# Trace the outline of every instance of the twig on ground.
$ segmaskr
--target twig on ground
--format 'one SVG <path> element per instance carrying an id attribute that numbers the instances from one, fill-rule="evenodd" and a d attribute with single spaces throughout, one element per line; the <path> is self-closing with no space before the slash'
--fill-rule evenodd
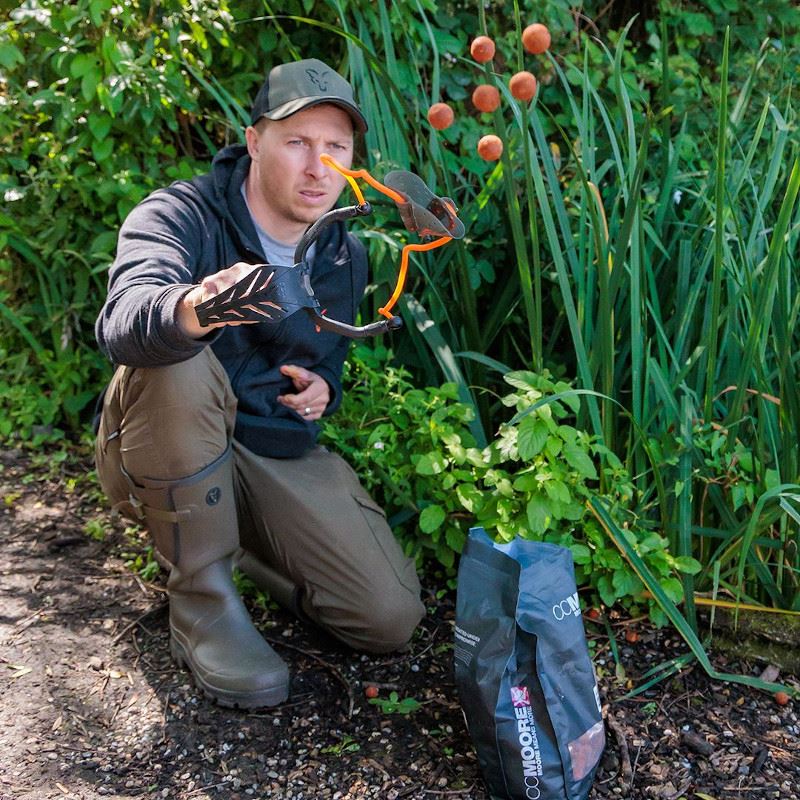
<path id="1" fill-rule="evenodd" d="M 123 628 L 119 633 L 115 635 L 111 642 L 112 645 L 116 644 L 133 628 L 146 618 L 164 609 L 167 605 L 166 603 L 162 603 L 145 612 Z"/>
<path id="2" fill-rule="evenodd" d="M 366 761 L 371 767 L 380 773 L 384 776 L 384 780 L 390 780 L 390 776 L 386 769 L 378 763 L 375 759 L 371 758 L 367 758 Z"/>
<path id="3" fill-rule="evenodd" d="M 623 793 L 632 786 L 633 774 L 628 747 L 624 732 L 621 725 L 617 722 L 613 715 L 609 712 L 606 719 L 609 728 L 614 734 L 618 744 L 620 752 L 620 763 L 621 775 L 623 783 L 622 789 Z"/>
<path id="4" fill-rule="evenodd" d="M 224 781 L 218 783 L 201 787 L 194 789 L 184 796 L 186 798 L 194 797 L 203 792 L 231 785 L 228 781 Z"/>

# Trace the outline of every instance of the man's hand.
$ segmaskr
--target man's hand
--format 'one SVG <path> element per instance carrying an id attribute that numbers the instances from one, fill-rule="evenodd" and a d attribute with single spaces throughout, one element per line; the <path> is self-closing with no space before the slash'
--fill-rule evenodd
<path id="1" fill-rule="evenodd" d="M 330 402 L 330 389 L 327 382 L 319 375 L 311 371 L 298 366 L 285 364 L 281 366 L 280 370 L 282 374 L 291 378 L 297 393 L 278 396 L 277 400 L 285 406 L 293 410 L 309 422 L 320 418 Z"/>
<path id="2" fill-rule="evenodd" d="M 239 262 L 231 266 L 204 278 L 201 283 L 186 294 L 178 307 L 177 316 L 177 321 L 183 333 L 191 338 L 199 338 L 207 334 L 214 328 L 229 325 L 249 324 L 245 322 L 226 322 L 214 323 L 208 326 L 200 326 L 194 307 L 234 285 L 255 269 L 255 265 Z"/>

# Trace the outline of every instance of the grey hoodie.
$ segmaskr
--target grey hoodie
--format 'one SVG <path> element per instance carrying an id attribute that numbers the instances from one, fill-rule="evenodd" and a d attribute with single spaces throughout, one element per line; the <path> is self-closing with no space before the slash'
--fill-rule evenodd
<path id="1" fill-rule="evenodd" d="M 239 402 L 235 437 L 252 451 L 270 457 L 298 457 L 315 445 L 318 427 L 276 401 L 277 395 L 295 392 L 291 380 L 278 372 L 281 364 L 296 364 L 320 374 L 331 387 L 331 401 L 325 413 L 330 415 L 341 403 L 341 371 L 349 340 L 335 334 L 317 331 L 310 317 L 300 312 L 280 322 L 221 328 L 197 341 L 184 336 L 176 322 L 176 308 L 183 296 L 203 278 L 239 261 L 260 265 L 266 261 L 255 229 L 240 190 L 251 163 L 244 146 L 234 145 L 217 153 L 210 173 L 188 181 L 179 181 L 150 195 L 131 212 L 120 230 L 116 259 L 109 273 L 108 296 L 96 323 L 97 343 L 114 364 L 147 367 L 167 365 L 187 360 L 210 345 L 226 370 Z M 327 316 L 353 324 L 367 281 L 367 261 L 363 246 L 339 222 L 324 231 L 318 241 L 310 283 Z"/>

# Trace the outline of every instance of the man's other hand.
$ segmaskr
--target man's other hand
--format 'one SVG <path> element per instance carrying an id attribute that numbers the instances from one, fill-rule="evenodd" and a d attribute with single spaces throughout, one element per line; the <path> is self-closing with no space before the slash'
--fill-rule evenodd
<path id="1" fill-rule="evenodd" d="M 208 326 L 200 326 L 194 307 L 229 288 L 241 280 L 256 268 L 254 265 L 241 262 L 237 263 L 204 278 L 201 283 L 186 294 L 179 305 L 177 313 L 177 321 L 183 333 L 191 338 L 199 338 L 207 334 L 214 328 L 229 325 L 249 324 L 246 322 L 227 322 L 213 323 Z"/>
<path id="2" fill-rule="evenodd" d="M 297 393 L 278 396 L 278 401 L 285 406 L 295 411 L 308 421 L 315 421 L 322 416 L 330 401 L 330 389 L 328 383 L 318 374 L 299 366 L 286 364 L 280 367 L 281 373 L 292 380 Z"/>

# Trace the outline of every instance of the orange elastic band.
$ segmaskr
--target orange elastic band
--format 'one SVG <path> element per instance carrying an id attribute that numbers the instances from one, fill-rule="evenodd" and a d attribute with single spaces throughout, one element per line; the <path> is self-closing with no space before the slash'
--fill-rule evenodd
<path id="1" fill-rule="evenodd" d="M 396 203 L 407 203 L 406 197 L 387 187 L 371 176 L 369 172 L 365 169 L 352 170 L 345 167 L 340 164 L 328 154 L 320 154 L 320 160 L 323 164 L 336 170 L 349 179 L 356 178 L 360 178 L 364 180 L 374 188 L 389 197 Z M 357 195 L 359 202 L 363 204 L 364 199 L 353 180 L 349 180 L 350 183 Z"/>
<path id="2" fill-rule="evenodd" d="M 389 319 L 393 316 L 390 311 L 397 301 L 402 293 L 408 268 L 409 252 L 412 251 L 419 252 L 434 249 L 452 241 L 452 237 L 445 236 L 427 243 L 411 244 L 404 246 L 402 253 L 400 270 L 397 283 L 391 298 L 385 306 L 378 309 L 380 314 Z"/>

